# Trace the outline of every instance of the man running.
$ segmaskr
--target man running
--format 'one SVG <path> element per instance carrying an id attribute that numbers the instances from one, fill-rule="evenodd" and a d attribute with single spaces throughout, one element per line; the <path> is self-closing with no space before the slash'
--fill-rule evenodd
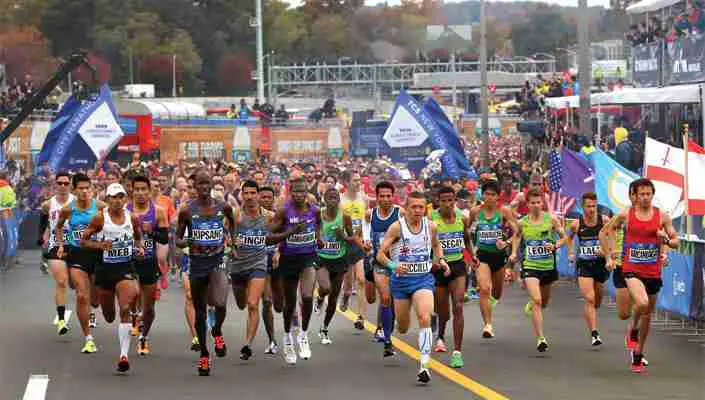
<path id="1" fill-rule="evenodd" d="M 144 238 L 144 257 L 135 260 L 135 271 L 138 279 L 141 296 L 142 316 L 137 348 L 138 354 L 145 355 L 150 353 L 149 341 L 148 337 L 155 317 L 155 297 L 156 285 L 161 272 L 157 263 L 166 264 L 165 257 L 158 256 L 157 249 L 158 244 L 163 246 L 168 244 L 168 218 L 165 209 L 157 205 L 150 199 L 151 185 L 150 180 L 144 176 L 138 175 L 133 178 L 133 201 L 128 205 L 128 209 L 139 222 L 139 226 Z"/>
<path id="2" fill-rule="evenodd" d="M 450 275 L 450 269 L 443 255 L 443 248 L 438 238 L 436 226 L 426 218 L 426 201 L 423 193 L 414 191 L 407 196 L 407 214 L 391 225 L 385 235 L 380 249 L 377 255 L 377 261 L 391 270 L 390 288 L 394 301 L 395 314 L 398 322 L 399 333 L 405 334 L 409 329 L 411 305 L 413 306 L 418 319 L 419 329 L 418 342 L 420 354 L 420 368 L 416 379 L 423 384 L 428 383 L 431 378 L 428 366 L 433 338 L 431 320 L 434 304 L 433 292 L 434 286 L 434 277 L 432 271 L 432 252 L 434 256 L 433 264 L 440 265 L 446 277 Z"/>
<path id="3" fill-rule="evenodd" d="M 229 259 L 229 267 L 233 289 L 237 305 L 242 311 L 246 306 L 248 314 L 245 343 L 240 352 L 240 358 L 247 361 L 252 355 L 252 343 L 256 335 L 259 321 L 259 303 L 264 291 L 267 272 L 267 245 L 278 243 L 296 232 L 296 226 L 281 234 L 270 234 L 266 228 L 273 214 L 261 208 L 258 195 L 259 187 L 255 181 L 248 180 L 243 183 L 241 191 L 243 206 L 242 212 L 236 213 L 234 227 L 232 231 L 233 245 L 233 255 Z"/>
<path id="4" fill-rule="evenodd" d="M 544 353 L 548 348 L 548 342 L 544 334 L 543 319 L 543 308 L 547 307 L 550 297 L 552 283 L 558 279 L 558 272 L 555 267 L 555 251 L 568 240 L 558 219 L 543 211 L 544 202 L 543 193 L 535 189 L 530 189 L 527 196 L 529 213 L 519 221 L 519 231 L 524 244 L 524 261 L 522 267 L 521 276 L 525 283 L 529 299 L 525 307 L 525 313 L 532 316 L 532 321 L 537 341 L 537 350 Z M 555 241 L 555 234 L 559 235 L 559 240 Z"/>
<path id="5" fill-rule="evenodd" d="M 135 272 L 133 260 L 133 246 L 135 256 L 139 259 L 144 256 L 144 246 L 138 218 L 125 209 L 127 198 L 127 193 L 121 184 L 113 183 L 106 190 L 106 198 L 108 202 L 108 207 L 94 217 L 86 229 L 81 242 L 81 247 L 102 251 L 102 257 L 95 270 L 96 284 L 99 294 L 103 315 L 108 324 L 115 320 L 115 298 L 118 302 L 120 322 L 118 328 L 118 336 L 120 348 L 120 355 L 116 371 L 123 373 L 128 371 L 130 367 L 128 358 L 131 336 L 130 308 L 139 293 L 135 284 Z M 97 235 L 95 240 L 91 239 L 95 233 Z"/>
<path id="6" fill-rule="evenodd" d="M 59 172 L 55 177 L 55 195 L 43 203 L 41 207 L 39 234 L 38 244 L 41 248 L 44 243 L 44 238 L 48 227 L 49 230 L 49 236 L 44 258 L 48 260 L 48 264 L 49 270 L 56 284 L 55 291 L 55 302 L 57 314 L 54 324 L 59 335 L 65 335 L 70 329 L 65 320 L 66 308 L 66 291 L 69 279 L 65 257 L 58 258 L 58 252 L 57 241 L 55 237 L 56 226 L 62 209 L 75 200 L 75 198 L 70 192 L 70 175 L 66 172 Z M 67 232 L 64 228 L 62 235 L 62 241 L 68 241 Z"/>
<path id="7" fill-rule="evenodd" d="M 344 213 L 351 218 L 354 233 L 358 238 L 362 238 L 362 223 L 366 214 L 367 204 L 361 191 L 361 175 L 357 172 L 352 172 L 349 178 L 349 185 L 342 202 L 342 208 Z M 348 250 L 348 261 L 351 269 L 345 274 L 350 275 L 357 288 L 356 306 L 355 311 L 359 317 L 354 324 L 355 328 L 359 330 L 364 330 L 364 322 L 367 318 L 367 308 L 363 294 L 365 287 L 364 265 L 363 260 L 364 256 L 362 247 L 351 245 Z M 344 303 L 348 305 L 348 300 L 344 298 Z"/>
<path id="8" fill-rule="evenodd" d="M 379 318 L 381 322 L 384 341 L 384 357 L 389 357 L 395 355 L 391 340 L 391 336 L 394 326 L 394 311 L 390 287 L 390 270 L 378 261 L 381 246 L 389 227 L 398 221 L 400 217 L 404 215 L 404 210 L 394 205 L 393 201 L 395 189 L 394 185 L 387 181 L 382 181 L 375 186 L 376 199 L 376 207 L 367 213 L 370 224 L 371 241 L 373 248 L 373 257 L 371 262 L 374 273 L 374 281 L 379 297 Z"/>
<path id="9" fill-rule="evenodd" d="M 92 278 L 95 271 L 95 265 L 100 254 L 93 250 L 81 248 L 80 242 L 84 236 L 84 232 L 96 214 L 103 211 L 105 204 L 94 199 L 91 194 L 91 182 L 87 175 L 79 173 L 73 176 L 72 185 L 76 198 L 61 210 L 54 232 L 54 237 L 58 245 L 57 257 L 62 258 L 66 255 L 66 262 L 69 269 L 69 276 L 76 293 L 76 312 L 84 337 L 85 342 L 81 353 L 95 353 L 97 349 L 91 330 L 91 317 L 89 308 L 92 294 Z M 64 244 L 63 236 L 64 224 L 68 221 L 68 246 Z"/>
<path id="10" fill-rule="evenodd" d="M 320 215 L 317 208 L 307 201 L 307 194 L 306 181 L 297 178 L 290 182 L 291 190 L 290 199 L 286 201 L 283 207 L 277 210 L 272 223 L 272 232 L 280 232 L 284 230 L 288 230 L 297 225 L 304 225 L 298 228 L 297 233 L 287 238 L 280 246 L 279 273 L 283 281 L 284 305 L 283 314 L 285 334 L 283 340 L 285 361 L 291 365 L 296 363 L 297 357 L 291 332 L 292 321 L 297 303 L 297 295 L 300 283 L 302 299 L 302 313 L 301 330 L 298 335 L 299 356 L 305 360 L 311 358 L 311 352 L 308 337 L 308 329 L 313 308 L 313 291 L 315 283 L 315 267 L 317 260 L 316 246 L 317 242 L 316 233 L 320 226 Z"/>
<path id="11" fill-rule="evenodd" d="M 329 334 L 329 325 L 336 311 L 337 303 L 344 277 L 349 265 L 347 254 L 352 246 L 362 247 L 360 236 L 355 231 L 352 217 L 340 211 L 340 195 L 335 187 L 330 187 L 324 193 L 325 206 L 320 212 L 320 219 L 321 223 L 319 234 L 321 245 L 318 250 L 319 262 L 317 270 L 317 280 L 319 287 L 318 308 L 320 309 L 326 296 L 329 298 L 322 326 L 319 331 L 319 337 L 322 344 L 327 345 L 332 343 Z M 362 308 L 366 308 L 361 288 L 358 298 L 363 301 Z M 364 270 L 362 275 L 364 281 Z"/>
<path id="12" fill-rule="evenodd" d="M 275 338 L 273 311 L 281 314 L 283 307 L 283 293 L 281 276 L 278 273 L 278 247 L 276 244 L 267 245 L 267 273 L 262 300 L 262 318 L 268 338 L 269 344 L 264 354 L 276 354 L 278 351 L 278 345 Z M 274 212 L 274 206 L 275 192 L 273 188 L 269 187 L 259 188 L 259 202 L 264 212 L 270 215 L 267 221 L 269 231 Z"/>
<path id="13" fill-rule="evenodd" d="M 211 198 L 212 180 L 207 171 L 200 171 L 195 174 L 195 190 L 198 197 L 186 207 L 182 207 L 179 211 L 176 245 L 181 248 L 189 247 L 189 278 L 190 290 L 195 312 L 195 326 L 200 349 L 198 371 L 200 376 L 210 376 L 210 363 L 208 347 L 206 340 L 206 327 L 207 309 L 210 297 L 211 303 L 215 303 L 215 323 L 210 332 L 214 338 L 216 355 L 223 358 L 226 354 L 227 350 L 222 333 L 222 326 L 226 316 L 227 286 L 227 278 L 222 268 L 225 244 L 225 225 L 226 219 L 230 227 L 234 226 L 233 210 L 230 206 Z M 185 237 L 187 227 L 190 235 Z"/>
<path id="14" fill-rule="evenodd" d="M 584 211 L 578 221 L 573 221 L 570 225 L 568 256 L 571 263 L 575 262 L 578 274 L 578 283 L 585 302 L 583 311 L 585 320 L 591 335 L 592 346 L 600 346 L 602 342 L 597 326 L 597 309 L 600 307 L 603 295 L 603 285 L 609 276 L 609 272 L 606 268 L 605 258 L 600 248 L 599 233 L 609 220 L 606 216 L 597 213 L 597 197 L 595 193 L 589 192 L 582 195 L 581 205 Z M 572 241 L 576 235 L 578 239 L 578 248 L 577 261 Z"/>
<path id="15" fill-rule="evenodd" d="M 634 302 L 634 311 L 639 318 L 638 335 L 638 341 L 634 344 L 631 366 L 632 372 L 639 373 L 646 372 L 646 366 L 642 361 L 645 344 L 650 328 L 651 314 L 655 307 L 658 293 L 662 287 L 661 272 L 661 246 L 665 245 L 671 248 L 676 248 L 680 245 L 680 241 L 674 228 L 670 217 L 652 204 L 655 189 L 653 184 L 650 180 L 643 178 L 633 182 L 634 191 L 636 196 L 636 206 L 624 210 L 612 218 L 608 224 L 607 230 L 613 231 L 622 224 L 626 223 L 624 238 L 624 253 L 622 263 L 622 268 L 628 291 L 630 296 Z M 607 262 L 611 269 L 615 266 L 615 261 L 611 253 L 607 253 Z"/>
<path id="16" fill-rule="evenodd" d="M 516 260 L 516 251 L 519 246 L 517 238 L 517 226 L 514 214 L 509 208 L 499 205 L 499 188 L 496 182 L 490 181 L 482 186 L 483 203 L 471 210 L 469 218 L 469 226 L 477 223 L 475 248 L 476 252 L 475 257 L 478 261 L 476 268 L 476 274 L 480 299 L 480 309 L 484 325 L 482 333 L 483 338 L 494 338 L 492 314 L 493 308 L 502 297 L 505 278 L 505 268 L 507 264 L 507 252 L 508 242 L 504 232 L 504 227 L 509 227 L 514 235 L 511 241 L 512 250 L 509 257 L 509 264 L 513 264 Z"/>
<path id="17" fill-rule="evenodd" d="M 461 351 L 464 326 L 463 301 L 464 297 L 467 268 L 463 253 L 470 241 L 469 232 L 470 225 L 468 219 L 462 217 L 461 209 L 456 208 L 456 196 L 452 187 L 440 187 L 438 194 L 439 209 L 432 212 L 432 220 L 438 230 L 438 237 L 451 272 L 446 277 L 441 269 L 435 272 L 435 292 L 436 308 L 439 320 L 438 337 L 434 351 L 442 352 L 446 351 L 444 340 L 445 328 L 450 318 L 450 310 L 449 295 L 452 301 L 454 347 L 450 360 L 450 367 L 455 368 L 462 368 L 464 364 Z"/>

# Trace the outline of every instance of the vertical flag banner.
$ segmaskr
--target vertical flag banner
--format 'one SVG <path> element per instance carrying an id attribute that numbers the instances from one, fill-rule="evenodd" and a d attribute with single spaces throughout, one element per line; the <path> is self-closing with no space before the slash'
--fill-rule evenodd
<path id="1" fill-rule="evenodd" d="M 38 158 L 40 163 L 47 161 L 51 170 L 56 171 L 63 169 L 87 169 L 92 168 L 96 161 L 113 148 L 123 136 L 123 131 L 119 124 L 110 89 L 106 84 L 101 87 L 97 96 L 82 102 L 76 101 L 73 97 L 65 104 L 53 124 Z"/>
<path id="2" fill-rule="evenodd" d="M 563 194 L 575 198 L 577 202 L 582 196 L 585 193 L 594 191 L 594 174 L 593 170 L 587 161 L 585 157 L 573 151 L 565 149 L 561 152 L 561 166 L 563 170 L 562 183 L 561 189 Z"/>
<path id="3" fill-rule="evenodd" d="M 444 148 L 456 162 L 463 176 L 467 176 L 471 179 L 477 179 L 477 175 L 473 168 L 470 164 L 465 154 L 464 147 L 456 129 L 443 110 L 433 97 L 429 97 L 424 105 L 424 109 L 433 119 L 439 127 L 445 146 Z"/>
<path id="4" fill-rule="evenodd" d="M 629 198 L 629 184 L 633 181 L 639 178 L 639 176 L 623 167 L 601 150 L 597 150 L 588 156 L 592 161 L 595 174 L 595 189 L 598 199 L 598 204 L 608 208 L 614 213 L 618 213 L 623 209 L 631 206 Z"/>
<path id="5" fill-rule="evenodd" d="M 647 137 L 646 140 L 644 160 L 645 170 L 645 177 L 652 180 L 656 189 L 656 193 L 659 198 L 664 209 L 674 218 L 681 215 L 674 215 L 683 196 L 685 169 L 685 155 L 683 149 L 668 145 Z"/>
<path id="6" fill-rule="evenodd" d="M 550 193 L 549 196 L 548 208 L 551 213 L 563 217 L 571 211 L 575 205 L 576 198 L 574 197 L 566 195 L 562 190 L 562 182 L 564 178 L 565 172 L 562 165 L 560 154 L 555 150 L 552 150 L 549 156 L 549 168 L 548 181 Z"/>
<path id="7" fill-rule="evenodd" d="M 692 141 L 689 141 L 688 146 L 688 211 L 689 215 L 705 215 L 705 185 L 703 182 L 703 172 L 705 172 L 705 149 Z"/>

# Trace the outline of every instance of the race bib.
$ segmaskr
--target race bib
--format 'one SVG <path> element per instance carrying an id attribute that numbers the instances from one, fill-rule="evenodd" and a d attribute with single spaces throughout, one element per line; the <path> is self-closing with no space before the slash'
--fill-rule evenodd
<path id="1" fill-rule="evenodd" d="M 250 250 L 260 250 L 265 249 L 266 245 L 266 232 L 259 230 L 247 230 L 238 234 L 237 246 L 239 249 Z"/>
<path id="2" fill-rule="evenodd" d="M 287 238 L 286 242 L 288 246 L 295 247 L 299 247 L 310 246 L 314 244 L 316 240 L 316 233 L 313 231 L 307 232 L 297 233 L 292 235 Z"/>
<path id="3" fill-rule="evenodd" d="M 461 232 L 444 232 L 439 234 L 439 240 L 443 249 L 443 254 L 447 256 L 447 255 L 451 255 L 461 253 L 465 247 L 463 233 Z"/>
<path id="4" fill-rule="evenodd" d="M 190 237 L 193 242 L 198 245 L 205 246 L 216 246 L 222 244 L 224 239 L 224 231 L 222 227 L 218 227 L 216 228 L 211 228 L 207 229 L 199 228 L 194 228 L 190 233 Z"/>
<path id="5" fill-rule="evenodd" d="M 336 255 L 340 253 L 341 247 L 341 242 L 337 241 L 333 238 L 329 237 L 324 237 L 322 240 L 324 246 L 319 248 L 319 253 L 326 255 Z"/>
<path id="6" fill-rule="evenodd" d="M 600 248 L 598 240 L 584 240 L 586 241 L 581 241 L 578 250 L 578 259 L 583 260 L 597 260 L 600 256 Z"/>
<path id="7" fill-rule="evenodd" d="M 548 246 L 551 243 L 547 240 L 528 240 L 526 244 L 526 251 L 527 259 L 533 261 L 539 261 L 551 259 L 553 257 L 553 253 Z"/>
<path id="8" fill-rule="evenodd" d="M 149 238 L 145 238 L 144 243 L 144 257 L 147 258 L 153 258 L 155 253 L 155 243 L 153 239 Z"/>
<path id="9" fill-rule="evenodd" d="M 125 241 L 113 241 L 111 249 L 104 250 L 103 255 L 103 261 L 106 263 L 126 263 L 132 260 L 133 240 L 127 240 Z"/>
<path id="10" fill-rule="evenodd" d="M 478 224 L 477 231 L 478 244 L 486 245 L 495 246 L 498 239 L 501 239 L 503 236 L 503 232 L 502 228 L 500 224 Z"/>
<path id="11" fill-rule="evenodd" d="M 633 243 L 628 247 L 629 262 L 636 264 L 653 264 L 657 263 L 659 255 L 659 247 L 655 244 L 641 244 Z"/>
<path id="12" fill-rule="evenodd" d="M 423 262 L 400 262 L 398 266 L 405 268 L 406 271 L 405 274 L 408 275 L 428 274 L 431 270 L 431 263 L 427 261 Z"/>

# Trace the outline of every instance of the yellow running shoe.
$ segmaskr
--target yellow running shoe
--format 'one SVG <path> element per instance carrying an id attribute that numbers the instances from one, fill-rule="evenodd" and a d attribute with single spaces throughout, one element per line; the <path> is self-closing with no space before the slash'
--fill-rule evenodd
<path id="1" fill-rule="evenodd" d="M 68 333 L 70 329 L 68 325 L 66 324 L 65 320 L 58 320 L 56 324 L 57 330 L 58 335 L 62 336 Z"/>
<path id="2" fill-rule="evenodd" d="M 526 304 L 524 308 L 524 311 L 527 316 L 532 316 L 533 307 L 533 303 L 530 299 Z"/>
<path id="3" fill-rule="evenodd" d="M 82 353 L 87 354 L 91 354 L 97 352 L 97 347 L 93 339 L 87 339 L 85 342 L 84 346 L 81 351 Z"/>
<path id="4" fill-rule="evenodd" d="M 142 356 L 150 354 L 150 350 L 148 338 L 143 337 L 137 340 L 137 353 Z"/>

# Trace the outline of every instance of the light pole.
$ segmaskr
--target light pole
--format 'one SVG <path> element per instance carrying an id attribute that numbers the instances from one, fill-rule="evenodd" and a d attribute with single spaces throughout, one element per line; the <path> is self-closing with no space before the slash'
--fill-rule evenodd
<path id="1" fill-rule="evenodd" d="M 176 54 L 173 54 L 172 57 L 172 97 L 176 97 L 177 90 L 176 89 Z"/>
<path id="2" fill-rule="evenodd" d="M 262 103 L 264 100 L 264 67 L 263 44 L 262 15 L 262 0 L 255 0 L 256 16 L 256 45 L 257 67 L 257 97 Z"/>
<path id="3" fill-rule="evenodd" d="M 578 0 L 579 10 L 578 31 L 579 53 L 579 65 L 578 72 L 580 88 L 579 131 L 581 134 L 592 140 L 592 130 L 590 112 L 591 73 L 588 18 L 587 5 L 587 0 Z"/>
<path id="4" fill-rule="evenodd" d="M 487 71 L 487 48 L 486 33 L 487 29 L 486 22 L 486 0 L 480 0 L 480 74 L 481 86 L 480 90 L 481 122 L 481 154 L 484 168 L 488 168 L 490 163 L 489 146 L 488 117 L 488 102 Z"/>
<path id="5" fill-rule="evenodd" d="M 556 50 L 564 51 L 570 55 L 571 55 L 572 61 L 571 63 L 574 68 L 577 64 L 577 60 L 578 56 L 576 52 L 573 50 L 561 47 L 557 47 Z"/>

